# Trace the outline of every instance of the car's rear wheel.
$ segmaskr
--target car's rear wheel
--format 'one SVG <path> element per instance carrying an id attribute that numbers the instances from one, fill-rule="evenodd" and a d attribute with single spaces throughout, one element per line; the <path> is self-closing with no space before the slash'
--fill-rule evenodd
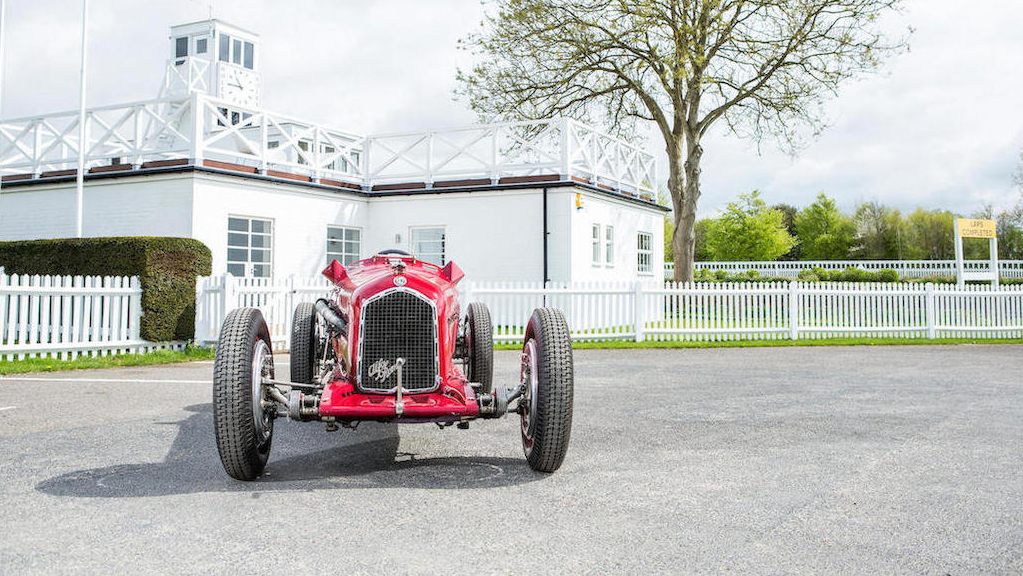
<path id="1" fill-rule="evenodd" d="M 551 473 L 560 467 L 567 451 L 571 431 L 574 376 L 572 349 L 568 326 L 561 312 L 553 308 L 537 308 L 533 313 L 527 326 L 522 356 L 521 381 L 526 386 L 520 401 L 520 415 L 522 444 L 527 461 L 534 470 Z"/>
<path id="2" fill-rule="evenodd" d="M 473 302 L 468 305 L 465 334 L 467 354 L 467 377 L 470 382 L 481 383 L 480 392 L 488 394 L 493 392 L 493 334 L 490 314 L 486 304 L 479 302 Z"/>
<path id="3" fill-rule="evenodd" d="M 241 308 L 229 313 L 222 326 L 215 357 L 213 398 L 215 434 L 221 461 L 225 470 L 231 477 L 241 480 L 252 480 L 259 476 L 266 464 L 270 451 L 276 407 L 262 382 L 264 377 L 274 378 L 271 342 L 266 324 L 260 311 L 254 308 Z"/>
<path id="4" fill-rule="evenodd" d="M 293 317 L 290 356 L 290 378 L 292 382 L 305 383 L 311 383 L 316 375 L 315 366 L 317 358 L 317 323 L 315 307 L 313 303 L 304 302 L 298 304 Z"/>

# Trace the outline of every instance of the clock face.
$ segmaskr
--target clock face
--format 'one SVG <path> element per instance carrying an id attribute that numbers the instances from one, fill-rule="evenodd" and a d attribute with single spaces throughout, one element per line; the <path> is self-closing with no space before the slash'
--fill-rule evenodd
<path id="1" fill-rule="evenodd" d="M 255 108 L 259 107 L 260 76 L 256 73 L 246 69 L 228 65 L 221 65 L 219 72 L 219 96 L 225 100 L 241 106 Z"/>

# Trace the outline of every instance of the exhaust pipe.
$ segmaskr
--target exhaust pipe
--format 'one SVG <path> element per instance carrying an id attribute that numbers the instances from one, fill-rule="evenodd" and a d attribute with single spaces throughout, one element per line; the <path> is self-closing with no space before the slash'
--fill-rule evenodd
<path id="1" fill-rule="evenodd" d="M 317 312 L 327 323 L 330 330 L 336 334 L 347 335 L 348 329 L 347 321 L 343 318 L 327 300 L 321 298 L 316 301 L 314 305 Z"/>

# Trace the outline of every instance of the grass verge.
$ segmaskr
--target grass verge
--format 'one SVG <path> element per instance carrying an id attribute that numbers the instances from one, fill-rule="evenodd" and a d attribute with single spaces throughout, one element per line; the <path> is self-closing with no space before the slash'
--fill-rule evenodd
<path id="1" fill-rule="evenodd" d="M 49 372 L 86 369 L 152 365 L 178 363 L 212 359 L 215 351 L 211 348 L 189 347 L 180 351 L 163 350 L 142 354 L 128 354 L 99 357 L 80 357 L 74 360 L 61 360 L 53 358 L 29 358 L 14 361 L 0 360 L 0 375 L 36 372 Z"/>
<path id="2" fill-rule="evenodd" d="M 964 338 L 922 339 L 899 338 L 833 338 L 835 339 L 797 340 L 748 340 L 726 341 L 651 341 L 639 342 L 620 340 L 573 342 L 573 349 L 652 349 L 675 348 L 729 348 L 774 347 L 840 346 L 947 345 L 983 344 L 1023 344 L 1023 339 L 986 339 Z M 511 344 L 504 343 L 495 345 L 496 350 L 521 350 L 521 344 Z"/>

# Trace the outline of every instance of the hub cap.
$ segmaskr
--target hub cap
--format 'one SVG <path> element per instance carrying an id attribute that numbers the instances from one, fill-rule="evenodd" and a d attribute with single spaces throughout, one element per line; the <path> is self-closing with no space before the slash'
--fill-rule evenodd
<path id="1" fill-rule="evenodd" d="M 257 340 L 253 350 L 252 363 L 252 408 L 255 431 L 259 444 L 265 443 L 269 438 L 272 432 L 272 426 L 273 420 L 276 416 L 276 405 L 268 394 L 267 389 L 262 383 L 263 377 L 272 377 L 273 368 L 272 355 L 266 343 L 262 340 Z"/>
<path id="2" fill-rule="evenodd" d="M 537 353 L 535 340 L 531 339 L 525 343 L 523 351 L 520 382 L 526 386 L 520 402 L 524 409 L 520 410 L 521 426 L 523 441 L 527 447 L 531 447 L 536 427 L 536 416 L 538 396 L 538 382 Z"/>

